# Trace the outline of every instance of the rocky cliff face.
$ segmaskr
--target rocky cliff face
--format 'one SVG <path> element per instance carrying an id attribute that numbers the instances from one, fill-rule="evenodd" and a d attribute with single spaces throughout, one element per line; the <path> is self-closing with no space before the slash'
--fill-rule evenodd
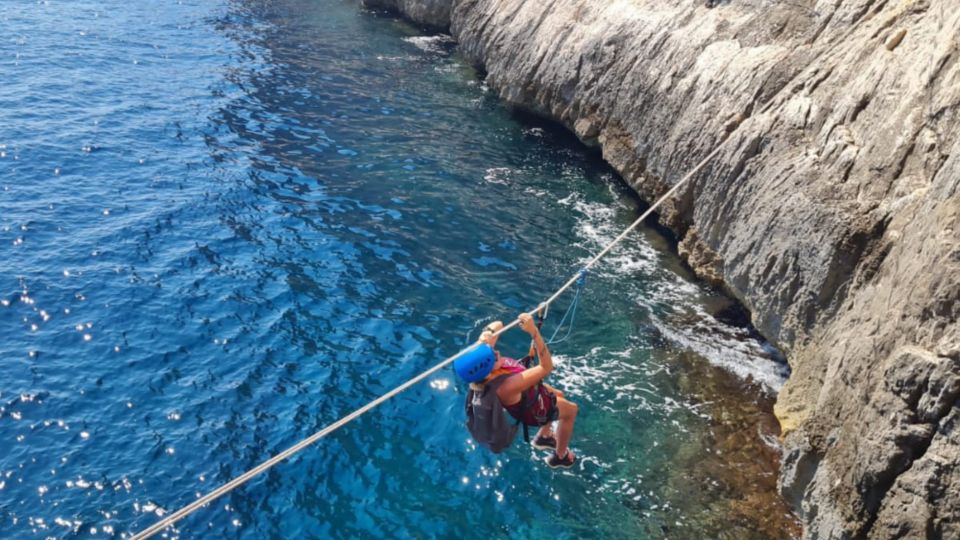
<path id="1" fill-rule="evenodd" d="M 778 398 L 777 411 L 787 437 L 781 490 L 799 506 L 807 538 L 960 538 L 960 140 L 960 7 L 952 0 L 728 0 L 366 0 L 396 9 L 421 22 L 449 27 L 464 55 L 486 69 L 488 83 L 508 102 L 564 123 L 586 143 L 601 146 L 604 156 L 640 194 L 652 201 L 719 145 L 720 153 L 661 213 L 661 220 L 679 234 L 681 253 L 702 276 L 724 285 L 750 309 L 757 329 L 787 352 L 794 374 Z"/>

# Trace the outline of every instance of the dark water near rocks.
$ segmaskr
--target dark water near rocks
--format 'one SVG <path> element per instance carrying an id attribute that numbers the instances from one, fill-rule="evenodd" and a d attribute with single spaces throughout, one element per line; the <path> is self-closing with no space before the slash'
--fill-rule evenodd
<path id="1" fill-rule="evenodd" d="M 609 169 L 561 132 L 520 121 L 503 108 L 443 39 L 428 37 L 396 20 L 360 11 L 354 2 L 329 0 L 133 2 L 107 1 L 38 2 L 14 0 L 0 3 L 0 382 L 0 529 L 4 538 L 124 536 L 158 519 L 454 353 L 491 317 L 509 319 L 543 299 L 637 216 L 638 203 Z M 582 406 L 573 443 L 581 461 L 569 472 L 551 472 L 522 442 L 501 457 L 474 450 L 461 426 L 463 389 L 446 370 L 177 526 L 181 538 L 443 538 L 782 538 L 795 533 L 795 524 L 775 494 L 776 452 L 770 392 L 781 383 L 785 368 L 747 330 L 721 322 L 731 301 L 693 281 L 656 231 L 646 229 L 591 274 L 572 337 L 554 350 L 560 364 L 552 381 Z M 503 346 L 520 353 L 524 338 L 509 334 Z"/>

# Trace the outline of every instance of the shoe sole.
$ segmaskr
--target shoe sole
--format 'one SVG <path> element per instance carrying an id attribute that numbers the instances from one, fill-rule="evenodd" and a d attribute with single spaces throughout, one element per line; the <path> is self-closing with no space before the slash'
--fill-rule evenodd
<path id="1" fill-rule="evenodd" d="M 544 460 L 548 467 L 552 469 L 556 469 L 560 468 L 567 469 L 571 468 L 576 462 L 576 458 L 571 462 L 569 464 L 565 463 L 561 463 L 556 465 L 550 464 L 550 457 L 544 458 Z"/>
<path id="2" fill-rule="evenodd" d="M 533 447 L 538 450 L 542 450 L 546 451 L 548 450 L 552 451 L 555 450 L 555 446 L 538 444 L 532 444 Z"/>

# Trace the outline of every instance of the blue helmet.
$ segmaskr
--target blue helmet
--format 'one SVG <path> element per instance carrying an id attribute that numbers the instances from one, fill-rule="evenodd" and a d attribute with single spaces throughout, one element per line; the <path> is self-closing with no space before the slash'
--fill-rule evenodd
<path id="1" fill-rule="evenodd" d="M 483 380 L 491 372 L 496 361 L 496 355 L 492 347 L 485 343 L 479 343 L 454 361 L 454 369 L 457 375 L 466 382 L 471 383 Z"/>

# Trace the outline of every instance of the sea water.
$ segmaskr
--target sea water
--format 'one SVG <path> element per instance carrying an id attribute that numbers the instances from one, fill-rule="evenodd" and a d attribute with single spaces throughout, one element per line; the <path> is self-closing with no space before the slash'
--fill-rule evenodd
<path id="1" fill-rule="evenodd" d="M 431 35 L 384 14 L 365 12 L 353 0 L 11 1 L 0 3 L 0 528 L 3 538 L 123 537 L 146 526 L 459 351 L 492 319 L 510 320 L 545 299 L 636 217 L 643 206 L 601 160 L 562 131 L 507 110 L 444 36 Z M 167 538 L 781 538 L 796 534 L 795 522 L 775 492 L 778 452 L 771 402 L 787 371 L 781 358 L 741 323 L 746 317 L 732 301 L 694 279 L 675 256 L 669 238 L 643 227 L 588 275 L 570 337 L 552 347 L 557 367 L 548 380 L 581 406 L 572 445 L 579 459 L 571 470 L 551 471 L 522 439 L 501 456 L 476 448 L 463 426 L 464 387 L 447 368 L 178 524 Z M 523 355 L 528 337 L 514 330 L 500 341 L 504 354 Z M 568 293 L 553 306 L 543 330 L 549 337 L 573 296 Z"/>

